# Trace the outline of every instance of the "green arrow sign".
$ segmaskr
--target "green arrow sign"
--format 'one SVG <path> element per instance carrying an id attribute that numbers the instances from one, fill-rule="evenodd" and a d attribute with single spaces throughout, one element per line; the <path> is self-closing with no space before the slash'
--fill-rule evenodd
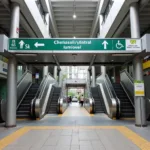
<path id="1" fill-rule="evenodd" d="M 128 51 L 135 53 L 133 52 L 141 51 L 141 40 L 139 39 L 9 39 L 9 44 L 8 48 L 10 52 L 13 52 L 17 53 L 22 52 L 28 53 L 33 52 L 45 52 L 49 53 L 54 52 L 63 52 L 65 51 L 70 52 L 82 51 L 87 52 L 85 51 L 98 52 L 102 52 L 106 51 L 112 53 L 113 51 L 116 52 L 130 52 Z"/>

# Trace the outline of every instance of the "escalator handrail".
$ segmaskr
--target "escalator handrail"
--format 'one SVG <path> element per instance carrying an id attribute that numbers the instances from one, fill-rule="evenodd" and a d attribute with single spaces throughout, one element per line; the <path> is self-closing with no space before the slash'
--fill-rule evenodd
<path id="1" fill-rule="evenodd" d="M 42 107 L 40 102 L 40 107 L 42 111 L 41 111 L 41 117 L 45 115 L 46 109 L 47 108 L 47 103 L 48 103 L 49 97 L 51 93 L 53 85 L 56 83 L 53 83 L 49 85 L 49 87 L 47 91 L 47 94 L 45 99 L 46 99 L 42 105 Z M 42 98 L 45 90 L 45 88 L 44 88 L 44 91 L 42 93 L 41 97 L 38 98 L 38 99 L 41 102 L 41 99 Z M 48 83 L 48 82 L 47 82 Z M 45 87 L 46 87 L 46 86 Z"/>
<path id="2" fill-rule="evenodd" d="M 67 97 L 65 98 L 63 98 L 63 90 L 61 90 L 60 95 L 58 100 L 58 104 L 57 111 L 58 113 L 63 114 L 64 112 L 67 108 L 69 104 L 68 103 Z M 64 101 L 66 105 L 65 104 L 65 109 L 64 106 Z"/>
<path id="3" fill-rule="evenodd" d="M 111 98 L 118 98 L 112 84 L 107 74 L 105 76 L 106 81 L 109 91 Z"/>
<path id="4" fill-rule="evenodd" d="M 57 83 L 52 82 L 54 83 L 50 83 L 51 79 L 50 81 L 51 77 L 50 79 L 51 76 L 48 74 L 44 83 L 41 89 L 39 94 L 36 98 L 34 102 L 34 108 L 33 112 L 34 110 L 34 114 L 35 116 L 33 117 L 40 118 L 41 120 L 42 116 L 43 118 L 46 112 L 47 105 L 49 98 L 50 95 L 52 90 L 53 85 Z"/>
<path id="5" fill-rule="evenodd" d="M 31 105 L 30 110 L 31 108 L 30 113 L 33 118 L 35 118 L 34 110 L 35 108 L 35 102 L 40 92 L 40 91 L 43 87 L 46 81 L 47 77 L 46 75 L 42 80 L 42 82 L 41 82 L 39 87 L 35 95 L 35 96 L 31 101 L 30 107 Z"/>
<path id="6" fill-rule="evenodd" d="M 118 98 L 116 93 L 110 80 L 108 75 L 106 73 L 105 78 L 107 80 L 104 80 L 106 86 L 108 90 L 109 94 L 111 98 L 111 99 L 115 99 L 116 101 L 116 110 L 117 108 L 116 113 L 116 118 L 119 118 L 121 113 L 120 107 L 121 103 L 120 105 L 120 99 Z"/>
<path id="7" fill-rule="evenodd" d="M 90 113 L 94 113 L 95 111 L 95 101 L 92 95 L 92 94 L 89 82 L 87 80 L 87 86 L 88 94 L 88 98 L 90 106 Z"/>
<path id="8" fill-rule="evenodd" d="M 18 87 L 22 80 L 23 80 L 27 73 L 31 73 L 32 75 L 32 72 L 28 70 L 26 70 L 23 74 L 21 78 L 17 83 L 17 87 Z"/>

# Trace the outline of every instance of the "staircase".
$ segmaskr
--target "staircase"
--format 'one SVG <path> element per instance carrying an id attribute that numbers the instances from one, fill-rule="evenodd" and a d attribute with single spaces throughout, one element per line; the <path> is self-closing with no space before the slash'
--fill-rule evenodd
<path id="1" fill-rule="evenodd" d="M 94 99 L 95 103 L 95 113 L 105 113 L 105 107 L 102 96 L 101 91 L 97 88 L 99 87 L 92 87 L 91 89 L 92 95 Z"/>
<path id="2" fill-rule="evenodd" d="M 39 84 L 33 83 L 30 88 L 23 100 L 19 107 L 17 111 L 17 118 L 30 118 L 30 107 L 32 99 L 34 98 L 36 94 L 39 87 Z"/>
<path id="3" fill-rule="evenodd" d="M 50 96 L 51 99 L 50 102 L 50 105 L 48 109 L 49 110 L 48 113 L 51 114 L 57 114 L 58 100 L 60 96 L 61 90 L 62 89 L 58 87 L 54 87 L 54 90 L 51 98 Z"/>
<path id="4" fill-rule="evenodd" d="M 126 94 L 123 89 L 120 83 L 113 83 L 113 86 L 117 96 L 120 100 L 121 108 L 120 107 L 121 111 L 121 117 L 131 118 L 135 117 L 135 112 L 134 108 Z"/>

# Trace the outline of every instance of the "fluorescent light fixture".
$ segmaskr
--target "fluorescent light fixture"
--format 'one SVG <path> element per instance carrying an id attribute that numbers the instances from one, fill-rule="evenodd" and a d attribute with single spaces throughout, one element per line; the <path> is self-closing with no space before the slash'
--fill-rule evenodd
<path id="1" fill-rule="evenodd" d="M 77 18 L 76 14 L 73 14 L 73 18 L 76 19 Z"/>
<path id="2" fill-rule="evenodd" d="M 39 54 L 16 54 L 16 56 L 28 56 L 35 57 Z"/>
<path id="3" fill-rule="evenodd" d="M 112 54 L 112 56 L 133 56 L 133 54 L 123 54 L 119 53 L 121 54 Z"/>

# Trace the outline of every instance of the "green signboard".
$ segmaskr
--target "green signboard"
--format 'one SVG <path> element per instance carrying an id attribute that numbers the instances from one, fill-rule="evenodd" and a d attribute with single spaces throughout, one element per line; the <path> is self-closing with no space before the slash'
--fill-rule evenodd
<path id="1" fill-rule="evenodd" d="M 8 48 L 10 52 L 26 52 L 26 53 L 30 52 L 34 52 L 34 51 L 38 52 L 43 51 L 49 52 L 72 51 L 93 51 L 97 52 L 108 51 L 112 52 L 113 51 L 137 51 L 141 51 L 141 40 L 139 39 L 89 39 L 62 39 L 64 38 L 56 39 L 31 39 L 33 38 L 27 39 L 22 39 L 18 38 L 20 39 L 9 39 L 9 43 Z"/>

